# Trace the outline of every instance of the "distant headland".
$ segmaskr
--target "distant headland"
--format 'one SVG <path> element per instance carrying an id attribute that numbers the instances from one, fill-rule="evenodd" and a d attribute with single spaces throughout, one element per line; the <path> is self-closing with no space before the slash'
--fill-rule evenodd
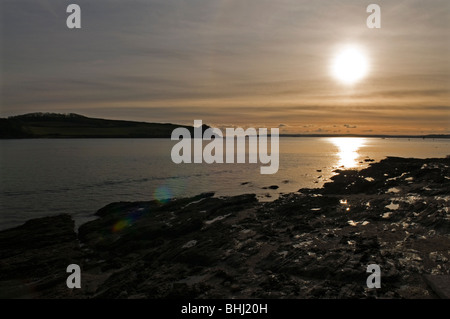
<path id="1" fill-rule="evenodd" d="M 0 139 L 48 138 L 170 138 L 173 130 L 177 128 L 187 128 L 193 135 L 194 127 L 169 123 L 153 123 L 133 121 L 92 118 L 73 113 L 66 114 L 38 112 L 4 118 L 0 118 Z M 374 134 L 370 135 L 350 134 L 280 134 L 280 137 L 364 137 L 387 138 L 450 138 L 450 134 L 416 135 L 378 135 Z M 210 127 L 204 124 L 202 127 L 203 132 Z"/>
<path id="2" fill-rule="evenodd" d="M 82 115 L 71 113 L 67 114 L 51 113 L 31 113 L 7 118 L 0 118 L 0 138 L 4 139 L 13 138 L 170 138 L 172 131 L 177 128 L 184 127 L 193 133 L 193 127 L 167 123 L 153 123 L 119 120 L 111 120 L 95 118 L 90 118 Z M 203 125 L 203 130 L 207 129 L 208 125 Z"/>

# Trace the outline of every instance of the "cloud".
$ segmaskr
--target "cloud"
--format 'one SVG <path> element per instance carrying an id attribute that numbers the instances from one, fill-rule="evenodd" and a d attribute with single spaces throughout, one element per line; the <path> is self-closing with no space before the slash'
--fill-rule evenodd
<path id="1" fill-rule="evenodd" d="M 448 19 L 449 7 L 446 1 L 423 2 L 418 0 L 398 2 L 380 0 L 383 17 L 382 28 L 374 32 L 365 26 L 365 5 L 358 0 L 331 1 L 287 0 L 271 1 L 251 0 L 243 1 L 203 0 L 193 1 L 163 0 L 134 0 L 133 5 L 119 0 L 77 1 L 82 10 L 82 29 L 69 31 L 65 26 L 67 1 L 31 0 L 5 0 L 0 2 L 3 28 L 8 31 L 2 33 L 2 63 L 1 110 L 2 116 L 34 111 L 59 110 L 63 112 L 79 111 L 101 117 L 115 116 L 156 121 L 183 121 L 191 123 L 194 118 L 206 119 L 210 122 L 251 123 L 269 123 L 273 128 L 283 123 L 285 129 L 304 126 L 314 128 L 333 124 L 357 131 L 371 125 L 380 128 L 395 123 L 408 129 L 426 122 L 426 126 L 440 130 L 448 130 L 450 67 L 448 63 L 449 47 Z M 349 90 L 333 80 L 329 73 L 329 63 L 339 46 L 352 41 L 364 47 L 370 57 L 372 70 L 366 79 Z"/>

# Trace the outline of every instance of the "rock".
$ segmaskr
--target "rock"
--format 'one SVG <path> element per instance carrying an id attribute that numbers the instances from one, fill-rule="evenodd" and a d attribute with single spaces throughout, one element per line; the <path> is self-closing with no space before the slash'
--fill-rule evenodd
<path id="1" fill-rule="evenodd" d="M 75 234 L 73 222 L 68 215 L 33 220 L 20 227 L 0 232 L 0 296 L 44 298 L 217 298 L 422 298 L 439 297 L 434 287 L 426 285 L 422 278 L 426 274 L 437 276 L 450 274 L 450 228 L 446 197 L 450 188 L 449 180 L 441 177 L 449 175 L 450 159 L 412 159 L 388 158 L 361 170 L 337 170 L 330 182 L 317 189 L 302 189 L 297 193 L 283 194 L 272 202 L 259 202 L 254 194 L 217 198 L 211 192 L 188 198 L 174 199 L 164 204 L 155 201 L 111 203 L 96 212 L 99 218 L 82 225 Z M 69 263 L 79 263 L 83 272 L 83 287 L 71 293 L 65 285 L 66 268 Z M 367 266 L 373 263 L 380 265 L 382 272 L 382 290 L 368 290 L 365 284 Z M 390 188 L 399 188 L 399 193 L 387 193 Z M 265 189 L 279 189 L 276 184 Z"/>
<path id="2" fill-rule="evenodd" d="M 450 299 L 450 276 L 448 275 L 433 276 L 431 275 L 425 275 L 424 278 L 427 283 L 440 298 L 445 299 Z"/>
<path id="3" fill-rule="evenodd" d="M 0 253 L 2 257 L 0 265 L 0 298 L 17 298 L 21 297 L 32 298 L 73 298 L 66 284 L 67 275 L 66 270 L 69 264 L 83 264 L 83 257 L 74 228 L 74 222 L 68 214 L 30 220 L 21 226 L 6 230 L 0 232 Z"/>
<path id="4" fill-rule="evenodd" d="M 181 247 L 184 248 L 189 248 L 194 247 L 197 243 L 197 241 L 196 240 L 192 240 L 188 242 Z"/>
<path id="5" fill-rule="evenodd" d="M 261 188 L 264 189 L 270 189 L 274 190 L 279 188 L 279 186 L 275 185 L 270 185 L 272 186 L 266 186 Z"/>

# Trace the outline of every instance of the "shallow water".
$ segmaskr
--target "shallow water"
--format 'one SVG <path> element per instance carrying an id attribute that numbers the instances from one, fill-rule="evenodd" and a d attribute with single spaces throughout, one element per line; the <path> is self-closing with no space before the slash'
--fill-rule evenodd
<path id="1" fill-rule="evenodd" d="M 63 213 L 71 213 L 79 224 L 89 219 L 95 211 L 109 203 L 117 201 L 144 201 L 156 199 L 163 201 L 167 198 L 189 196 L 209 191 L 215 191 L 217 196 L 255 193 L 260 200 L 275 200 L 280 193 L 294 192 L 303 187 L 320 187 L 334 174 L 333 170 L 343 165 L 348 168 L 362 168 L 370 164 L 369 159 L 380 160 L 388 156 L 427 158 L 432 157 L 444 157 L 450 153 L 450 141 L 445 139 L 389 139 L 366 138 L 280 138 L 279 165 L 278 173 L 271 175 L 260 175 L 261 164 L 173 164 L 170 153 L 176 142 L 168 139 L 60 139 L 0 140 L 0 159 L 1 175 L 0 196 L 0 229 L 16 226 L 31 218 Z M 269 189 L 270 185 L 278 185 L 279 189 Z"/>

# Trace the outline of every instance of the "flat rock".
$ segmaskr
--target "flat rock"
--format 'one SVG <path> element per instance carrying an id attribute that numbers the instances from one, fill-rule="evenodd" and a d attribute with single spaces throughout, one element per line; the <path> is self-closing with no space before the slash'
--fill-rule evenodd
<path id="1" fill-rule="evenodd" d="M 427 283 L 440 298 L 445 299 L 450 299 L 450 275 L 425 275 L 424 278 Z"/>
<path id="2" fill-rule="evenodd" d="M 209 193 L 187 198 L 174 199 L 164 204 L 156 201 L 111 203 L 97 212 L 98 219 L 81 225 L 76 235 L 70 216 L 64 215 L 33 220 L 19 227 L 0 232 L 0 297 L 11 298 L 198 298 L 408 298 L 448 298 L 450 267 L 450 221 L 448 207 L 449 171 L 450 159 L 416 159 L 388 158 L 361 170 L 338 170 L 332 181 L 317 189 L 301 189 L 299 193 L 283 194 L 274 202 L 259 202 L 254 194 L 218 198 Z M 82 271 L 82 288 L 72 291 L 65 286 L 66 266 L 72 263 L 80 264 Z M 382 289 L 368 289 L 365 283 L 367 266 L 374 263 L 381 267 Z M 388 192 L 395 187 L 399 192 Z"/>
<path id="3" fill-rule="evenodd" d="M 67 297 L 69 292 L 66 285 L 66 269 L 69 264 L 79 264 L 83 262 L 80 248 L 74 228 L 74 222 L 68 214 L 30 220 L 21 226 L 0 232 L 0 256 L 2 256 L 0 266 L 0 298 L 15 298 L 22 297 L 33 298 L 37 297 L 62 298 Z"/>

